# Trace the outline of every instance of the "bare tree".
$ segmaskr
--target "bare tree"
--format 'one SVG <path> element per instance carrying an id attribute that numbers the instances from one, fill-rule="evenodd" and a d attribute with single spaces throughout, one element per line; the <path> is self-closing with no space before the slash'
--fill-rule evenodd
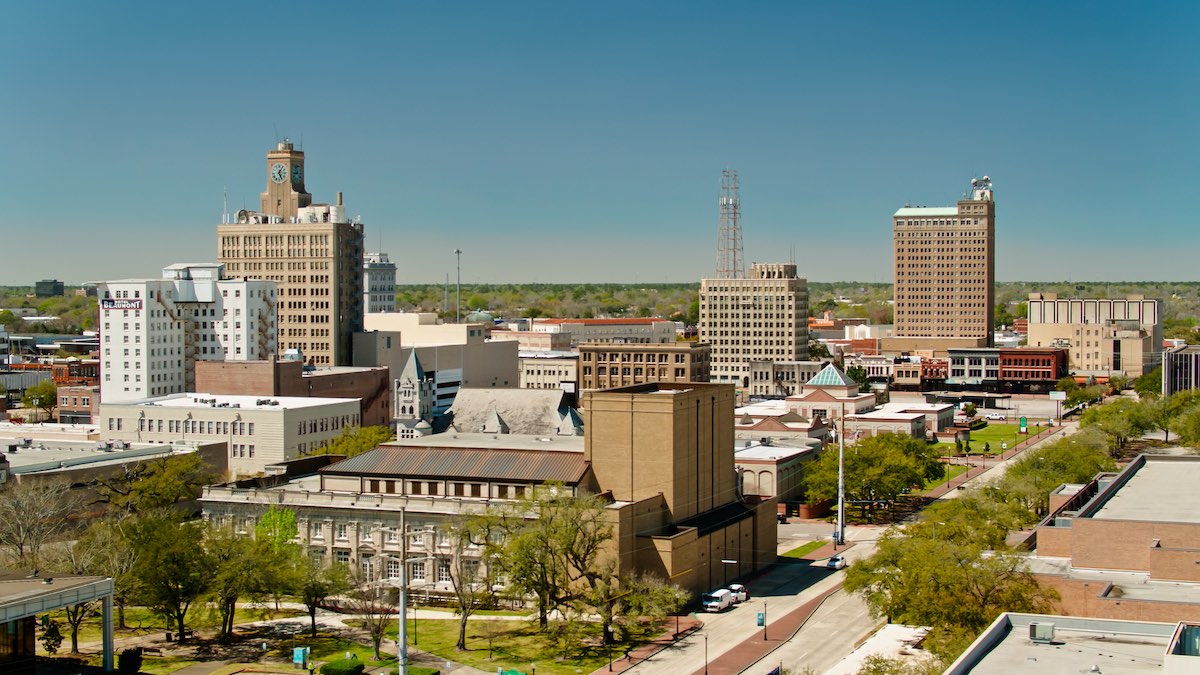
<path id="1" fill-rule="evenodd" d="M 376 660 L 382 659 L 380 647 L 387 629 L 394 617 L 397 604 L 393 594 L 394 589 L 364 574 L 353 574 L 353 586 L 347 594 L 348 608 L 361 620 L 371 642 Z"/>
<path id="2" fill-rule="evenodd" d="M 77 575 L 99 574 L 97 570 L 99 558 L 105 553 L 97 547 L 95 539 L 85 537 L 73 542 L 58 542 L 47 546 L 43 561 L 48 569 L 68 574 Z M 78 633 L 83 620 L 95 614 L 98 604 L 97 600 L 68 605 L 65 609 L 66 620 L 70 628 L 71 653 L 78 654 Z"/>
<path id="3" fill-rule="evenodd" d="M 67 482 L 59 480 L 29 480 L 9 484 L 0 491 L 0 545 L 12 549 L 17 565 L 35 571 L 39 566 L 42 546 L 67 530 L 69 523 L 68 519 L 76 510 L 80 501 Z"/>
<path id="4" fill-rule="evenodd" d="M 457 601 L 456 613 L 459 617 L 459 627 L 456 650 L 466 650 L 466 635 L 469 619 L 477 610 L 485 607 L 494 600 L 493 587 L 495 564 L 485 564 L 481 558 L 495 525 L 495 520 L 486 516 L 462 516 L 451 521 L 446 528 L 451 547 L 450 574 L 452 588 Z"/>

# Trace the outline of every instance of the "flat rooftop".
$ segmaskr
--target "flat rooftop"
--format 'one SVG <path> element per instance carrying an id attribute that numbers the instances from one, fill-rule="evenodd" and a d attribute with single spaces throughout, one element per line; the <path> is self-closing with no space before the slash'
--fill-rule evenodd
<path id="1" fill-rule="evenodd" d="M 1042 615 L 1004 614 L 945 672 L 950 674 L 997 675 L 1010 675 L 1014 673 L 1060 673 L 1067 674 L 1096 672 L 1106 675 L 1129 675 L 1141 673 L 1162 673 L 1165 656 L 1177 624 L 1125 621 Z M 1035 643 L 1029 639 L 1029 625 L 1033 622 L 1055 624 L 1054 639 L 1049 643 Z"/>
<path id="2" fill-rule="evenodd" d="M 1138 572 L 1071 568 L 1071 558 L 1030 555 L 1026 559 L 1030 572 L 1036 574 L 1060 575 L 1068 579 L 1094 581 L 1110 584 L 1120 592 L 1116 594 L 1110 593 L 1109 597 L 1126 599 L 1147 600 L 1167 603 L 1200 604 L 1200 583 L 1171 581 L 1152 580 L 1147 572 Z"/>
<path id="3" fill-rule="evenodd" d="M 781 460 L 815 452 L 820 445 L 820 440 L 812 439 L 813 446 L 797 447 L 784 446 L 774 443 L 770 445 L 765 445 L 757 441 L 742 441 L 738 441 L 739 445 L 735 449 L 735 462 L 741 460 Z"/>
<path id="4" fill-rule="evenodd" d="M 275 410 L 309 408 L 338 403 L 359 402 L 357 398 L 341 398 L 258 396 L 232 395 L 199 393 L 186 393 L 103 405 L 124 405 L 191 409 L 208 408 L 233 408 L 263 410 Z"/>
<path id="5" fill-rule="evenodd" d="M 1200 458 L 1187 461 L 1157 459 L 1153 456 L 1146 456 L 1145 461 L 1090 517 L 1097 519 L 1200 523 L 1200 509 L 1195 508 L 1195 498 L 1197 487 L 1200 483 Z"/>

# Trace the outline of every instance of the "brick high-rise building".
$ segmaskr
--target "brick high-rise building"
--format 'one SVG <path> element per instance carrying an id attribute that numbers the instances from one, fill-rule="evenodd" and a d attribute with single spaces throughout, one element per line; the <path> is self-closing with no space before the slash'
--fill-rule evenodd
<path id="1" fill-rule="evenodd" d="M 699 342 L 711 344 L 710 381 L 730 383 L 743 388 L 750 387 L 751 361 L 804 361 L 808 355 L 808 296 L 806 280 L 796 276 L 796 265 L 788 263 L 753 263 L 746 279 L 719 278 L 702 280 L 700 290 Z"/>
<path id="2" fill-rule="evenodd" d="M 304 153 L 285 140 L 267 154 L 267 181 L 258 212 L 239 210 L 234 222 L 218 225 L 218 259 L 232 276 L 273 280 L 279 285 L 278 334 L 280 350 L 300 349 L 306 362 L 317 365 L 351 365 L 352 334 L 362 330 L 364 307 L 364 225 L 347 220 L 340 192 L 335 204 L 314 204 L 304 185 Z"/>
<path id="3" fill-rule="evenodd" d="M 942 352 L 951 347 L 983 347 L 992 345 L 994 324 L 993 313 L 994 298 L 995 206 L 990 178 L 972 180 L 971 194 L 950 207 L 903 207 L 893 215 L 894 251 L 894 337 L 882 340 L 881 348 L 887 352 L 927 350 Z"/>

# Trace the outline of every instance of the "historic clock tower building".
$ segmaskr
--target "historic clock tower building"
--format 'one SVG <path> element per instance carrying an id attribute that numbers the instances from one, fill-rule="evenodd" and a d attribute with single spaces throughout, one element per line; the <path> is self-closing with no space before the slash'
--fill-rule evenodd
<path id="1" fill-rule="evenodd" d="M 312 202 L 312 195 L 304 191 L 304 151 L 295 150 L 291 142 L 286 139 L 277 145 L 277 149 L 267 152 L 267 165 L 268 179 L 265 192 L 260 195 L 261 213 L 278 216 L 288 222 L 296 217 L 299 208 L 310 206 Z"/>
<path id="2" fill-rule="evenodd" d="M 364 226 L 347 218 L 340 191 L 334 204 L 315 204 L 305 188 L 305 155 L 286 139 L 266 154 L 266 189 L 260 195 L 260 211 L 239 211 L 233 221 L 218 225 L 218 261 L 225 264 L 229 276 L 276 281 L 278 286 L 277 307 L 278 345 L 281 350 L 299 350 L 306 363 L 318 366 L 351 365 L 352 333 L 362 330 L 364 306 L 363 291 Z M 225 321 L 236 323 L 240 317 L 224 317 Z"/>

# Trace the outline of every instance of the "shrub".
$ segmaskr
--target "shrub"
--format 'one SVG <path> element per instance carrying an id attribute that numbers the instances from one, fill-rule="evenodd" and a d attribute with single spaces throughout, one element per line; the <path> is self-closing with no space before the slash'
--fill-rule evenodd
<path id="1" fill-rule="evenodd" d="M 322 666 L 320 672 L 324 675 L 361 675 L 365 669 L 364 663 L 356 659 L 343 659 L 330 662 Z"/>
<path id="2" fill-rule="evenodd" d="M 118 656 L 117 672 L 127 674 L 135 674 L 140 671 L 143 661 L 143 655 L 140 648 L 129 648 L 121 651 Z"/>

